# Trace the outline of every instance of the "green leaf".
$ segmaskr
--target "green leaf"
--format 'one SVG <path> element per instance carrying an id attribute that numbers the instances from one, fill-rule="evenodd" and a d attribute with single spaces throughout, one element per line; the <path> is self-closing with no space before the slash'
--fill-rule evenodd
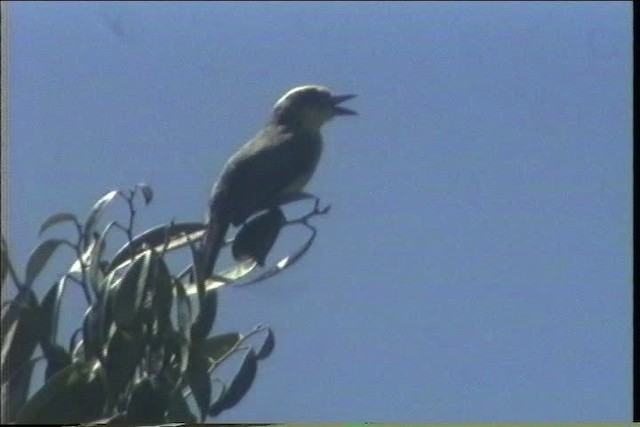
<path id="1" fill-rule="evenodd" d="M 154 253 L 152 257 L 151 275 L 149 281 L 154 288 L 152 308 L 155 311 L 158 322 L 158 327 L 161 334 L 172 329 L 171 320 L 171 313 L 173 301 L 173 291 L 171 274 L 163 258 Z"/>
<path id="2" fill-rule="evenodd" d="M 9 262 L 8 250 L 7 245 L 5 241 L 4 236 L 2 236 L 1 241 L 1 245 L 0 252 L 1 256 L 0 263 L 0 286 L 4 285 L 4 282 L 9 270 Z"/>
<path id="3" fill-rule="evenodd" d="M 92 240 L 92 234 L 97 224 L 105 209 L 113 200 L 117 196 L 118 192 L 116 189 L 107 193 L 103 196 L 95 203 L 88 216 L 84 228 L 83 233 L 85 245 L 85 249 L 89 244 Z"/>
<path id="4" fill-rule="evenodd" d="M 275 208 L 257 216 L 246 223 L 240 230 L 233 240 L 232 251 L 234 258 L 238 261 L 249 259 L 255 260 L 259 266 L 264 266 L 266 257 L 275 243 L 280 231 L 286 222 L 286 218 L 280 208 Z"/>
<path id="5" fill-rule="evenodd" d="M 189 355 L 189 350 L 190 344 L 184 336 L 174 330 L 172 330 L 165 334 L 164 339 L 165 348 L 173 355 L 177 358 L 178 366 L 178 376 L 183 379 L 188 369 Z"/>
<path id="6" fill-rule="evenodd" d="M 103 352 L 103 343 L 102 326 L 100 321 L 98 312 L 93 306 L 89 306 L 85 313 L 83 321 L 83 351 L 85 359 L 88 360 L 95 358 L 102 358 Z"/>
<path id="7" fill-rule="evenodd" d="M 33 251 L 28 260 L 26 270 L 26 277 L 25 282 L 27 286 L 30 286 L 43 269 L 50 258 L 55 251 L 66 240 L 56 239 L 51 239 L 43 242 Z"/>
<path id="8" fill-rule="evenodd" d="M 45 220 L 41 226 L 39 231 L 39 235 L 40 235 L 49 228 L 57 224 L 65 222 L 73 222 L 79 225 L 79 223 L 75 215 L 66 212 L 64 213 L 58 213 L 51 216 Z"/>
<path id="9" fill-rule="evenodd" d="M 196 319 L 191 328 L 191 340 L 195 343 L 200 343 L 205 339 L 211 330 L 217 311 L 217 295 L 216 291 L 208 291 L 203 297 L 200 303 L 200 308 Z"/>
<path id="10" fill-rule="evenodd" d="M 130 328 L 135 325 L 140 320 L 142 300 L 149 271 L 150 257 L 145 255 L 134 262 L 125 274 L 119 286 L 116 291 L 114 305 L 114 321 L 120 327 L 125 329 Z"/>
<path id="11" fill-rule="evenodd" d="M 229 409 L 236 405 L 249 390 L 255 378 L 257 370 L 257 358 L 253 350 L 249 350 L 245 357 L 238 373 L 235 377 L 222 397 L 211 406 L 209 412 L 210 416 L 217 416 L 224 410 Z"/>
<path id="12" fill-rule="evenodd" d="M 212 336 L 203 341 L 200 352 L 216 362 L 221 360 L 241 339 L 242 335 L 238 333 L 227 333 L 223 334 Z"/>
<path id="13" fill-rule="evenodd" d="M 219 273 L 215 273 L 205 280 L 204 285 L 204 291 L 209 292 L 227 285 L 233 284 L 249 274 L 257 267 L 257 263 L 253 260 L 246 260 L 237 263 L 231 267 Z M 186 287 L 188 295 L 193 295 L 198 293 L 198 287 L 196 283 L 188 283 Z"/>
<path id="14" fill-rule="evenodd" d="M 115 221 L 108 224 L 95 242 L 91 245 L 91 249 L 88 254 L 90 255 L 84 260 L 88 267 L 87 273 L 89 282 L 96 295 L 102 294 L 101 284 L 102 286 L 104 278 L 100 268 L 101 264 L 101 257 L 106 245 L 106 237 L 115 224 Z"/>
<path id="15" fill-rule="evenodd" d="M 185 341 L 190 342 L 190 331 L 192 319 L 192 309 L 190 300 L 186 293 L 184 286 L 181 282 L 176 282 L 175 285 L 177 301 L 177 322 L 180 333 L 185 339 Z"/>
<path id="16" fill-rule="evenodd" d="M 72 363 L 71 355 L 62 347 L 56 344 L 47 342 L 42 345 L 44 355 L 47 361 L 47 367 L 45 373 L 45 381 Z"/>
<path id="17" fill-rule="evenodd" d="M 145 201 L 145 205 L 149 205 L 151 202 L 153 198 L 153 191 L 151 187 L 144 183 L 140 183 L 135 186 L 140 189 L 143 195 L 144 201 Z"/>
<path id="18" fill-rule="evenodd" d="M 204 423 L 211 401 L 211 380 L 209 376 L 208 369 L 209 364 L 206 356 L 196 351 L 195 352 L 192 346 L 192 350 L 190 353 L 187 375 L 188 382 L 197 404 L 200 411 L 200 421 Z"/>
<path id="19" fill-rule="evenodd" d="M 26 363 L 31 359 L 40 338 L 39 318 L 39 306 L 35 295 L 30 288 L 23 287 L 19 293 L 2 316 L 2 339 L 1 362 L 2 368 L 4 372 L 16 372 Z M 5 381 L 5 377 L 1 380 Z"/>
<path id="20" fill-rule="evenodd" d="M 165 420 L 165 413 L 168 408 L 169 398 L 169 394 L 167 389 L 156 382 L 149 378 L 144 378 L 134 386 L 127 410 L 127 422 L 138 424 L 162 424 Z"/>
<path id="21" fill-rule="evenodd" d="M 54 284 L 49 290 L 43 299 L 40 309 L 40 318 L 41 338 L 42 342 L 56 342 L 57 331 L 58 327 L 59 312 L 66 279 L 66 275 Z"/>
<path id="22" fill-rule="evenodd" d="M 104 389 L 99 379 L 99 364 L 93 363 L 76 362 L 63 369 L 51 377 L 29 400 L 18 416 L 17 423 L 22 424 L 73 424 L 91 421 L 101 417 L 105 396 Z"/>
<path id="23" fill-rule="evenodd" d="M 270 328 L 266 328 L 267 335 L 261 347 L 256 356 L 259 359 L 264 359 L 268 357 L 272 352 L 275 346 L 275 340 L 273 332 Z"/>
<path id="24" fill-rule="evenodd" d="M 3 365 L 3 371 L 6 371 L 10 379 L 3 378 L 2 387 L 2 407 L 3 419 L 7 422 L 14 423 L 20 411 L 24 406 L 26 402 L 32 378 L 33 371 L 36 364 L 44 358 L 41 357 L 30 360 L 22 365 L 18 371 L 8 371 Z"/>
<path id="25" fill-rule="evenodd" d="M 135 371 L 142 357 L 144 342 L 142 337 L 133 335 L 117 328 L 109 343 L 104 365 L 107 381 L 107 392 L 110 402 L 114 402 L 119 395 L 125 389 L 126 385 L 133 382 Z"/>
<path id="26" fill-rule="evenodd" d="M 310 248 L 316 237 L 317 231 L 312 227 L 306 224 L 302 224 L 312 232 L 304 244 L 290 255 L 286 256 L 280 260 L 273 266 L 254 278 L 242 283 L 237 284 L 234 286 L 245 286 L 257 283 L 272 277 L 278 274 L 297 263 Z"/>
<path id="27" fill-rule="evenodd" d="M 8 381 L 4 376 L 2 382 L 2 417 L 6 422 L 15 423 L 17 417 L 27 401 L 28 395 L 34 368 L 37 363 L 43 360 L 42 356 L 28 361 L 17 371 L 8 371 L 3 368 L 3 375 L 9 377 Z"/>
<path id="28" fill-rule="evenodd" d="M 172 393 L 170 400 L 169 408 L 167 418 L 167 422 L 181 422 L 191 424 L 197 423 L 198 419 L 191 411 L 186 400 L 181 392 L 179 390 Z"/>
<path id="29" fill-rule="evenodd" d="M 85 360 L 87 360 L 84 355 L 84 340 L 80 339 L 76 344 L 72 343 L 73 347 L 71 349 L 71 353 L 72 361 L 75 362 Z"/>
<path id="30" fill-rule="evenodd" d="M 82 272 L 82 265 L 88 266 L 92 255 L 94 251 L 97 240 L 92 240 L 90 244 L 89 244 L 81 255 L 81 258 L 74 260 L 73 264 L 68 268 L 67 274 L 80 273 Z"/>
<path id="31" fill-rule="evenodd" d="M 165 245 L 167 239 L 169 239 L 168 251 L 182 247 L 188 244 L 187 240 L 183 237 L 185 233 L 191 240 L 196 240 L 200 238 L 204 232 L 205 225 L 201 223 L 177 223 L 154 227 L 136 236 L 128 243 L 119 249 L 113 257 L 107 269 L 109 272 L 124 263 L 131 258 L 131 254 L 139 254 L 144 246 L 148 246 L 157 252 L 161 252 Z"/>

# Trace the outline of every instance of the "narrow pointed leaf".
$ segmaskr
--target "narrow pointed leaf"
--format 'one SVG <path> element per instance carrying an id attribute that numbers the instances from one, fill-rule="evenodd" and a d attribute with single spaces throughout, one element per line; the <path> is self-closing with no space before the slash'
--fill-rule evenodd
<path id="1" fill-rule="evenodd" d="M 257 216 L 246 223 L 243 226 L 233 240 L 232 249 L 232 254 L 237 261 L 241 261 L 245 259 L 251 259 L 256 261 L 259 265 L 263 267 L 266 257 L 275 243 L 281 229 L 287 220 L 280 208 L 275 208 Z"/>
<path id="2" fill-rule="evenodd" d="M 208 361 L 205 356 L 197 352 L 191 351 L 189 359 L 189 365 L 187 373 L 188 382 L 197 404 L 200 411 L 200 421 L 204 423 L 211 401 L 211 380 L 208 371 Z"/>
<path id="3" fill-rule="evenodd" d="M 118 192 L 116 189 L 107 193 L 103 196 L 95 203 L 88 216 L 83 231 L 85 244 L 85 248 L 92 240 L 91 236 L 97 224 L 105 209 L 113 200 L 117 196 Z"/>
<path id="4" fill-rule="evenodd" d="M 162 424 L 164 421 L 164 415 L 168 407 L 169 397 L 167 390 L 156 382 L 148 378 L 144 378 L 134 386 L 127 410 L 127 422 L 137 424 Z"/>
<path id="5" fill-rule="evenodd" d="M 120 329 L 117 329 L 109 342 L 104 367 L 107 380 L 107 393 L 111 401 L 114 401 L 125 388 L 128 383 L 132 381 L 135 370 L 141 360 L 144 342 L 142 337 L 133 335 Z"/>
<path id="6" fill-rule="evenodd" d="M 103 231 L 91 247 L 91 251 L 89 252 L 89 256 L 85 261 L 88 266 L 88 279 L 95 294 L 101 294 L 102 290 L 100 286 L 104 278 L 100 267 L 102 262 L 101 259 L 102 254 L 106 246 L 106 237 L 115 224 L 115 222 L 111 222 Z"/>
<path id="7" fill-rule="evenodd" d="M 153 296 L 153 302 L 152 307 L 156 314 L 158 321 L 158 326 L 160 333 L 164 333 L 172 328 L 171 321 L 171 313 L 173 302 L 173 291 L 171 274 L 163 258 L 155 254 L 152 259 L 153 263 L 151 270 L 151 276 L 149 280 L 154 289 Z"/>
<path id="8" fill-rule="evenodd" d="M 41 226 L 39 232 L 39 236 L 45 231 L 51 227 L 57 224 L 67 222 L 71 222 L 78 223 L 76 216 L 70 213 L 63 212 L 65 213 L 61 213 L 55 214 L 46 219 Z"/>
<path id="9" fill-rule="evenodd" d="M 101 417 L 105 394 L 93 363 L 77 363 L 71 364 L 54 375 L 30 398 L 18 417 L 17 422 L 21 424 L 63 424 L 87 422 Z"/>
<path id="10" fill-rule="evenodd" d="M 29 287 L 45 266 L 48 261 L 55 251 L 66 240 L 56 239 L 51 239 L 43 242 L 33 251 L 28 260 L 26 270 L 25 282 Z"/>
<path id="11" fill-rule="evenodd" d="M 202 343 L 201 352 L 203 354 L 208 358 L 217 361 L 221 360 L 228 352 L 236 346 L 243 336 L 238 333 L 226 333 L 223 334 L 212 336 L 208 338 Z"/>
<path id="12" fill-rule="evenodd" d="M 241 283 L 234 284 L 234 286 L 245 286 L 254 284 L 275 276 L 299 261 L 302 257 L 310 248 L 315 239 L 317 234 L 316 230 L 311 227 L 307 226 L 312 231 L 309 237 L 305 242 L 305 243 L 292 254 L 283 258 L 266 271 L 254 278 Z"/>
<path id="13" fill-rule="evenodd" d="M 48 343 L 48 342 L 42 345 L 44 355 L 47 361 L 47 366 L 45 372 L 45 381 L 46 381 L 58 372 L 70 365 L 72 362 L 71 355 L 62 347 L 56 344 Z"/>
<path id="14" fill-rule="evenodd" d="M 82 265 L 84 264 L 86 269 L 88 267 L 90 260 L 95 248 L 97 241 L 93 240 L 86 248 L 82 254 L 80 259 L 76 259 L 73 263 L 69 268 L 66 274 L 81 273 L 82 269 Z"/>
<path id="15" fill-rule="evenodd" d="M 205 292 L 209 292 L 227 285 L 234 285 L 243 278 L 255 270 L 258 265 L 256 261 L 249 259 L 237 263 L 228 269 L 220 273 L 216 273 L 206 280 L 204 284 Z M 197 283 L 188 283 L 187 288 L 187 295 L 194 295 L 198 293 Z"/>
<path id="16" fill-rule="evenodd" d="M 134 237 L 131 242 L 127 243 L 117 251 L 111 261 L 107 271 L 111 271 L 131 258 L 131 253 L 136 254 L 140 253 L 143 246 L 148 246 L 152 248 L 157 252 L 161 252 L 165 245 L 166 238 L 170 239 L 167 251 L 188 245 L 187 240 L 183 237 L 185 233 L 193 240 L 199 239 L 203 234 L 205 225 L 201 223 L 178 223 L 176 224 L 162 225 L 150 229 Z"/>
<path id="17" fill-rule="evenodd" d="M 3 378 L 1 394 L 2 398 L 2 406 L 0 407 L 3 413 L 3 417 L 7 422 L 14 423 L 19 413 L 26 403 L 35 365 L 44 358 L 39 357 L 30 360 L 26 363 L 17 371 L 7 371 L 9 379 Z"/>
<path id="18" fill-rule="evenodd" d="M 178 281 L 175 285 L 177 301 L 177 315 L 178 329 L 188 343 L 190 340 L 190 331 L 192 319 L 192 312 L 191 301 L 187 295 L 183 285 Z"/>
<path id="19" fill-rule="evenodd" d="M 228 388 L 221 398 L 210 407 L 209 414 L 216 417 L 219 413 L 236 405 L 249 390 L 255 378 L 257 370 L 257 359 L 253 349 L 247 352 L 240 369 L 238 373 L 231 382 Z"/>
<path id="20" fill-rule="evenodd" d="M 208 291 L 203 297 L 200 303 L 200 308 L 196 319 L 191 328 L 191 340 L 195 343 L 200 343 L 205 339 L 211 330 L 217 311 L 217 295 L 216 291 Z"/>
<path id="21" fill-rule="evenodd" d="M 145 202 L 145 205 L 149 205 L 151 202 L 153 198 L 153 192 L 152 188 L 148 185 L 144 183 L 140 183 L 136 185 L 141 191 Z"/>
<path id="22" fill-rule="evenodd" d="M 22 288 L 21 292 L 12 303 L 5 312 L 2 319 L 2 336 L 1 363 L 3 371 L 8 372 L 16 372 L 26 363 L 31 359 L 40 338 L 39 318 L 39 308 L 34 292 L 29 288 Z M 6 377 L 1 379 L 5 381 Z"/>
<path id="23" fill-rule="evenodd" d="M 267 334 L 265 339 L 261 347 L 256 356 L 259 359 L 264 359 L 268 357 L 272 353 L 275 346 L 275 338 L 273 333 L 270 328 L 266 328 Z"/>
<path id="24" fill-rule="evenodd" d="M 0 286 L 2 286 L 8 273 L 9 269 L 9 262 L 8 249 L 3 235 L 1 239 L 0 258 Z"/>
<path id="25" fill-rule="evenodd" d="M 171 395 L 167 419 L 168 422 L 180 422 L 192 424 L 193 423 L 197 423 L 198 419 L 191 411 L 187 402 L 182 393 L 178 390 Z"/>
<path id="26" fill-rule="evenodd" d="M 114 320 L 118 326 L 126 329 L 134 325 L 138 320 L 141 314 L 141 305 L 143 298 L 144 287 L 148 274 L 150 256 L 144 256 L 133 263 L 124 276 L 115 294 L 114 309 Z"/>
<path id="27" fill-rule="evenodd" d="M 99 321 L 99 317 L 97 311 L 90 305 L 85 313 L 83 321 L 83 351 L 84 357 L 88 360 L 95 358 L 102 358 L 102 350 L 103 346 L 102 339 L 102 334 L 101 330 L 102 326 Z"/>
<path id="28" fill-rule="evenodd" d="M 56 342 L 56 338 L 58 326 L 59 313 L 66 277 L 64 277 L 52 286 L 44 297 L 40 307 L 40 318 L 41 338 L 42 342 Z"/>

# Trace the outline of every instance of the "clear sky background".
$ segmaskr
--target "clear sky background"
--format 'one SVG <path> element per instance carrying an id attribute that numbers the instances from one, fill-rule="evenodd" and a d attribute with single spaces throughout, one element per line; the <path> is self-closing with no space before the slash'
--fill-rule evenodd
<path id="1" fill-rule="evenodd" d="M 304 260 L 280 276 L 255 286 L 221 290 L 217 331 L 247 331 L 262 321 L 273 327 L 277 342 L 275 352 L 261 364 L 253 387 L 238 406 L 215 419 L 220 422 L 359 422 L 622 422 L 631 420 L 632 172 L 632 6 L 630 2 L 458 3 L 13 3 L 9 3 L 9 82 L 8 219 L 11 256 L 20 268 L 39 239 L 36 232 L 44 219 L 54 212 L 70 211 L 83 217 L 97 198 L 113 188 L 128 188 L 143 180 L 156 190 L 153 205 L 139 210 L 139 231 L 170 220 L 202 220 L 210 187 L 227 157 L 263 125 L 274 102 L 290 87 L 311 83 L 327 85 L 337 92 L 360 95 L 347 104 L 361 115 L 336 119 L 325 128 L 325 152 L 309 190 L 333 206 L 329 215 L 313 219 L 320 235 Z M 122 217 L 123 207 L 113 207 L 110 217 Z M 70 304 L 83 311 L 79 292 Z M 48 236 L 64 235 L 71 230 L 62 227 Z M 57 266 L 69 261 L 60 253 Z M 39 292 L 50 285 L 39 281 Z"/>

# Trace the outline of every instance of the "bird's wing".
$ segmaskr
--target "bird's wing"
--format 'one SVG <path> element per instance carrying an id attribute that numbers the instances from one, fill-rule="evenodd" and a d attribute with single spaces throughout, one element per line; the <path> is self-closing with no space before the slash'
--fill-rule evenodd
<path id="1" fill-rule="evenodd" d="M 290 132 L 279 126 L 268 126 L 230 158 L 222 174 L 218 184 L 219 189 L 223 189 L 230 198 L 229 203 L 234 207 L 233 221 L 236 225 L 258 210 L 264 209 L 280 195 L 288 191 L 296 191 L 304 187 L 316 168 L 322 149 L 322 140 L 319 133 Z"/>

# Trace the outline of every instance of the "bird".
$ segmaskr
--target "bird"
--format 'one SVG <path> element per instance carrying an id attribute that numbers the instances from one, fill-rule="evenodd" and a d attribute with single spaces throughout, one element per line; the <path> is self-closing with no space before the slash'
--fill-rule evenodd
<path id="1" fill-rule="evenodd" d="M 320 131 L 322 126 L 335 117 L 358 115 L 355 111 L 340 105 L 344 102 L 353 98 L 355 94 L 334 94 L 328 87 L 317 85 L 303 85 L 289 90 L 274 104 L 270 118 L 264 127 L 251 139 L 239 148 L 226 162 L 210 193 L 205 221 L 206 225 L 199 249 L 198 272 L 203 279 L 209 278 L 213 272 L 214 265 L 230 225 L 239 226 L 255 213 L 274 207 L 285 195 L 302 191 L 315 172 L 323 149 L 323 139 Z"/>

